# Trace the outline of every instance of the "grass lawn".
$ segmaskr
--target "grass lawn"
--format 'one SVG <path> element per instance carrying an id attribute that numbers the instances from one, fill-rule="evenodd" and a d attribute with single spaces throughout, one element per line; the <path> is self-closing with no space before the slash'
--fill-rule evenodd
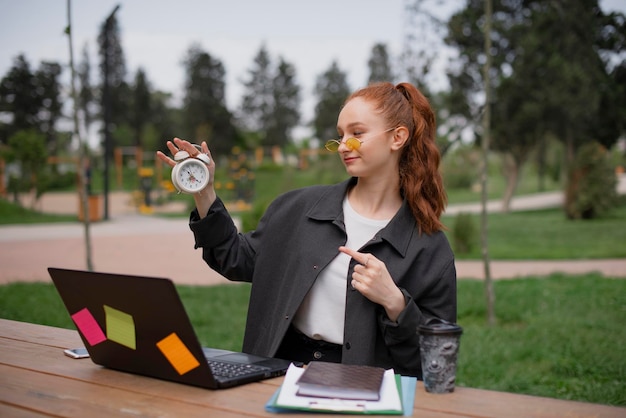
<path id="1" fill-rule="evenodd" d="M 619 206 L 600 218 L 588 220 L 568 220 L 561 209 L 551 209 L 503 214 L 499 213 L 488 214 L 488 237 L 490 258 L 497 260 L 528 260 L 626 258 L 626 199 L 622 198 Z M 456 259 L 477 259 L 481 258 L 479 241 L 480 215 L 471 215 L 475 226 L 474 245 L 472 251 L 467 254 L 455 252 Z M 447 234 L 452 245 L 453 243 L 452 231 L 454 226 L 455 217 L 443 216 L 443 221 L 448 229 Z"/>
<path id="2" fill-rule="evenodd" d="M 626 346 L 626 330 L 622 323 L 626 308 L 626 280 L 605 278 L 594 274 L 580 276 L 553 275 L 547 278 L 530 278 L 495 282 L 497 326 L 491 327 L 485 325 L 486 312 L 483 283 L 479 281 L 460 281 L 458 292 L 458 321 L 464 328 L 461 345 L 458 381 L 460 385 L 558 398 L 626 406 L 626 359 L 622 348 Z"/>
<path id="3" fill-rule="evenodd" d="M 460 280 L 458 284 L 458 322 L 464 328 L 459 359 L 458 385 L 615 405 L 626 405 L 626 358 L 623 354 L 626 338 L 623 318 L 626 311 L 626 280 L 612 279 L 592 274 L 581 276 L 554 275 L 544 278 L 528 278 L 495 282 L 497 326 L 487 327 L 482 281 Z M 241 349 L 249 291 L 247 283 L 206 287 L 198 286 L 179 286 L 178 290 L 202 344 L 235 350 Z M 73 325 L 52 285 L 45 283 L 16 283 L 0 286 L 0 317 L 67 328 Z"/>
<path id="4" fill-rule="evenodd" d="M 18 206 L 4 199 L 0 198 L 0 225 L 21 224 L 47 223 L 60 222 L 77 222 L 77 215 L 64 215 L 48 214 L 42 213 Z"/>

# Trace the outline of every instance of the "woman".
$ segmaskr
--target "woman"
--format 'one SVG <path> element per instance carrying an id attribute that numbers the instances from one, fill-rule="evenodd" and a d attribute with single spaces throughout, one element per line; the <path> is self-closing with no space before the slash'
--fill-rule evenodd
<path id="1" fill-rule="evenodd" d="M 346 101 L 338 117 L 338 139 L 327 141 L 326 148 L 339 154 L 351 179 L 335 185 L 314 186 L 285 193 L 271 203 L 255 231 L 240 235 L 213 187 L 214 161 L 210 161 L 211 182 L 202 192 L 194 195 L 196 206 L 189 219 L 197 248 L 201 248 L 207 264 L 230 280 L 252 282 L 252 287 L 243 347 L 244 352 L 306 362 L 317 360 L 393 368 L 396 373 L 421 377 L 418 326 L 433 317 L 456 322 L 456 274 L 453 255 L 439 219 L 447 202 L 439 170 L 440 155 L 435 143 L 435 117 L 426 98 L 411 84 L 376 83 L 353 93 Z M 176 138 L 167 145 L 172 154 L 181 149 L 193 155 L 200 153 L 191 143 Z M 158 157 L 173 167 L 174 161 L 158 151 Z M 201 152 L 211 155 L 205 142 L 201 144 Z"/>

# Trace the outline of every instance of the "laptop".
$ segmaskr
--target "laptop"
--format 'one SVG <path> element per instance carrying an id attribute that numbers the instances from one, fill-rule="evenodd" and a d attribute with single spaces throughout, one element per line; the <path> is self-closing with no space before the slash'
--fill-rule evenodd
<path id="1" fill-rule="evenodd" d="M 174 285 L 171 279 L 83 271 L 55 268 L 48 268 L 49 274 L 77 329 L 93 362 L 111 369 L 212 389 L 226 388 L 284 375 L 290 365 L 290 361 L 213 348 L 202 348 Z"/>

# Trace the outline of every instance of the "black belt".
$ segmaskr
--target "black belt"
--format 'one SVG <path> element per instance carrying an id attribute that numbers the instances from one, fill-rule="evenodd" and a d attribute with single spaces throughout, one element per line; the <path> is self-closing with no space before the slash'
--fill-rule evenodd
<path id="1" fill-rule="evenodd" d="M 295 327 L 290 326 L 278 352 L 276 357 L 307 363 L 311 361 L 323 361 L 340 363 L 342 356 L 342 345 L 332 343 L 322 340 L 312 339 L 299 331 Z"/>

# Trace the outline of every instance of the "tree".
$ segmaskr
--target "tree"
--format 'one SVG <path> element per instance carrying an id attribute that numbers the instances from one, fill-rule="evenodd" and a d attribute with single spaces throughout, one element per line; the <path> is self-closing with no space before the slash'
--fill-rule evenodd
<path id="1" fill-rule="evenodd" d="M 46 162 L 48 155 L 45 144 L 46 140 L 44 134 L 33 128 L 25 130 L 20 130 L 11 135 L 8 141 L 9 148 L 3 152 L 3 156 L 7 161 L 17 163 L 20 168 L 20 176 L 9 179 L 9 189 L 15 193 L 23 191 L 30 191 L 35 190 L 36 200 L 33 200 L 33 207 L 38 199 L 45 190 L 45 179 L 44 171 L 47 167 Z"/>
<path id="2" fill-rule="evenodd" d="M 542 80 L 545 64 L 553 52 L 545 52 L 543 35 L 535 30 L 533 21 L 527 13 L 525 18 L 516 19 L 517 27 L 510 34 L 515 58 L 507 63 L 512 70 L 508 74 L 504 73 L 496 90 L 494 113 L 494 124 L 493 149 L 502 153 L 504 162 L 504 174 L 507 180 L 507 184 L 503 198 L 503 211 L 508 211 L 521 176 L 521 170 L 532 152 L 536 151 L 540 174 L 545 171 L 545 149 L 548 129 L 543 115 L 544 109 Z"/>
<path id="3" fill-rule="evenodd" d="M 83 139 L 80 133 L 79 115 L 81 106 L 81 102 L 76 83 L 77 72 L 75 68 L 71 16 L 71 1 L 67 0 L 67 24 L 66 33 L 68 37 L 69 62 L 70 74 L 70 94 L 73 104 L 72 112 L 73 128 L 73 132 L 79 144 L 78 150 L 79 160 L 79 165 L 81 172 L 79 179 L 80 186 L 79 193 L 83 218 L 86 258 L 86 266 L 89 271 L 93 270 L 91 234 L 89 208 L 90 179 L 89 175 L 90 165 L 88 157 L 86 152 L 88 148 Z M 85 71 L 86 83 L 89 84 L 89 70 L 88 65 Z M 85 118 L 88 119 L 88 101 L 85 107 L 86 111 Z M 85 63 L 89 59 L 85 56 Z"/>
<path id="4" fill-rule="evenodd" d="M 446 23 L 436 13 L 446 1 L 442 0 L 405 0 L 404 5 L 404 15 L 403 46 L 400 58 L 400 70 L 402 78 L 407 80 L 419 88 L 432 104 L 438 122 L 437 137 L 437 143 L 442 156 L 463 139 L 462 132 L 476 123 L 476 115 L 471 113 L 471 108 L 464 94 L 465 90 L 461 90 L 455 85 L 462 81 L 467 82 L 467 78 L 463 80 L 451 79 L 452 88 L 435 92 L 431 86 L 431 77 L 439 75 L 437 71 L 433 72 L 437 60 L 441 59 L 444 39 L 447 28 Z M 480 77 L 473 77 L 476 83 L 480 82 Z M 477 40 L 483 39 L 476 36 Z"/>
<path id="5" fill-rule="evenodd" d="M 347 82 L 347 76 L 338 66 L 337 62 L 333 61 L 329 69 L 317 78 L 315 86 L 315 94 L 317 97 L 317 103 L 315 107 L 315 113 L 313 122 L 313 126 L 316 137 L 323 143 L 327 140 L 337 136 L 337 120 L 338 114 L 346 99 L 350 93 L 350 88 Z"/>
<path id="6" fill-rule="evenodd" d="M 601 91 L 598 117 L 594 118 L 590 134 L 594 139 L 609 150 L 615 143 L 617 138 L 626 134 L 626 54 L 626 15 L 614 12 L 607 15 L 601 14 L 596 18 L 600 26 L 596 32 L 596 49 L 603 63 L 606 70 L 601 77 L 601 82 L 597 87 Z"/>
<path id="7" fill-rule="evenodd" d="M 101 91 L 101 108 L 103 115 L 103 119 L 108 119 L 112 135 L 111 139 L 112 143 L 104 147 L 110 152 L 112 152 L 116 135 L 115 130 L 125 124 L 128 120 L 129 89 L 125 80 L 126 76 L 126 67 L 124 55 L 121 43 L 120 30 L 117 18 L 115 14 L 115 10 L 102 25 L 98 38 L 100 60 L 100 70 L 102 78 Z M 108 112 L 106 117 L 104 117 L 104 112 Z"/>
<path id="8" fill-rule="evenodd" d="M 544 1 L 533 3 L 530 16 L 533 30 L 544 42 L 535 42 L 535 51 L 523 51 L 527 54 L 538 54 L 544 59 L 536 74 L 539 82 L 534 91 L 539 102 L 543 104 L 547 127 L 557 135 L 566 146 L 566 155 L 568 164 L 573 161 L 576 150 L 580 145 L 593 139 L 589 134 L 590 128 L 599 116 L 602 90 L 598 88 L 605 82 L 606 68 L 597 51 L 596 31 L 601 30 L 598 19 L 602 13 L 596 1 L 579 0 L 569 2 L 565 9 L 561 4 Z"/>
<path id="9" fill-rule="evenodd" d="M 450 17 L 444 42 L 458 51 L 458 57 L 449 68 L 447 72 L 452 94 L 446 102 L 451 116 L 458 116 L 466 120 L 468 124 L 476 126 L 484 109 L 483 82 L 483 65 L 486 60 L 484 45 L 483 23 L 485 19 L 484 14 L 484 0 L 468 0 L 465 8 Z M 509 66 L 503 62 L 505 57 L 510 58 L 515 55 L 510 54 L 511 46 L 507 30 L 511 23 L 513 13 L 509 7 L 509 2 L 495 2 L 493 11 L 491 29 L 491 54 L 490 77 L 495 88 L 504 68 Z"/>
<path id="10" fill-rule="evenodd" d="M 89 51 L 87 45 L 85 45 L 82 52 L 82 60 L 79 65 L 76 73 L 79 83 L 79 89 L 77 100 L 78 108 L 82 116 L 82 121 L 85 132 L 89 132 L 91 126 L 94 120 L 95 113 L 92 108 L 95 101 L 94 89 L 91 83 L 91 66 L 89 58 Z"/>
<path id="11" fill-rule="evenodd" d="M 487 310 L 487 319 L 489 325 L 495 325 L 496 320 L 495 307 L 495 291 L 491 275 L 489 250 L 488 241 L 488 215 L 487 206 L 488 192 L 487 188 L 488 176 L 488 158 L 490 149 L 491 137 L 491 94 L 492 88 L 490 75 L 492 58 L 489 52 L 492 46 L 491 31 L 492 27 L 493 5 L 492 0 L 485 0 L 484 40 L 485 60 L 483 68 L 483 81 L 485 100 L 484 111 L 482 117 L 482 127 L 483 137 L 481 143 L 482 157 L 481 170 L 481 252 L 485 276 L 485 291 Z"/>
<path id="12" fill-rule="evenodd" d="M 568 218 L 573 219 L 592 219 L 608 211 L 617 205 L 618 199 L 616 188 L 617 180 L 612 167 L 609 163 L 606 149 L 600 144 L 596 142 L 590 142 L 585 144 L 578 150 L 575 161 L 570 168 L 565 196 L 565 211 Z"/>
<path id="13" fill-rule="evenodd" d="M 556 135 L 566 146 L 567 161 L 571 163 L 576 148 L 602 134 L 606 146 L 618 138 L 616 117 L 610 119 L 600 104 L 604 104 L 612 108 L 617 99 L 608 93 L 617 90 L 608 75 L 607 56 L 614 56 L 624 44 L 624 15 L 604 16 L 596 1 L 580 0 L 568 2 L 566 7 L 559 1 L 538 0 L 521 2 L 514 0 L 495 3 L 490 53 L 493 63 L 490 74 L 495 91 L 493 130 L 498 135 L 492 139 L 499 150 L 517 158 L 514 171 L 518 173 L 532 147 L 550 135 Z M 486 57 L 485 51 L 481 49 L 481 35 L 478 24 L 485 19 L 481 0 L 469 0 L 466 8 L 453 16 L 449 21 L 447 43 L 459 49 L 459 63 L 450 73 L 451 86 L 463 94 L 465 105 L 454 111 L 469 114 L 471 120 L 477 118 L 482 109 L 484 97 L 480 94 L 479 70 Z M 512 175 L 509 190 L 513 190 L 519 176 Z"/>
<path id="14" fill-rule="evenodd" d="M 516 119 L 510 118 L 501 122 L 510 126 L 516 121 L 518 134 L 513 143 L 517 146 L 509 152 L 519 157 L 522 153 L 522 147 L 526 145 L 528 155 L 532 145 L 541 144 L 549 133 L 555 134 L 565 145 L 566 166 L 570 166 L 579 147 L 599 138 L 606 147 L 612 146 L 619 136 L 619 117 L 616 113 L 618 98 L 613 92 L 620 90 L 608 72 L 610 57 L 620 49 L 611 50 L 624 43 L 624 24 L 614 17 L 604 15 L 596 1 L 581 1 L 569 2 L 565 8 L 558 2 L 537 1 L 530 4 L 526 13 L 527 21 L 523 21 L 515 33 L 516 57 L 512 65 L 514 81 L 525 98 L 519 95 L 516 99 L 524 101 L 524 110 Z M 504 101 L 516 100 L 506 95 L 501 95 Z M 546 159 L 540 154 L 541 162 Z"/>
<path id="15" fill-rule="evenodd" d="M 612 108 L 614 112 L 609 113 L 609 117 L 614 117 L 618 131 L 622 137 L 626 134 L 626 108 L 626 59 L 623 59 L 620 64 L 612 69 L 611 76 L 614 82 L 614 89 L 611 90 L 614 100 Z M 604 146 L 608 148 L 606 141 L 604 141 L 605 135 L 599 135 L 599 140 Z M 621 49 L 626 51 L 626 45 Z"/>
<path id="16" fill-rule="evenodd" d="M 110 161 L 112 157 L 115 144 L 115 137 L 112 132 L 124 123 L 126 111 L 124 104 L 125 94 L 125 67 L 124 58 L 119 37 L 119 28 L 117 22 L 116 13 L 121 6 L 117 5 L 103 23 L 98 39 L 101 59 L 100 67 L 102 76 L 101 93 L 101 106 L 103 125 L 104 171 L 104 219 L 109 220 L 109 184 L 110 180 L 109 171 Z"/>
<path id="17" fill-rule="evenodd" d="M 206 52 L 202 51 L 199 46 L 195 45 L 188 50 L 184 63 L 186 72 L 185 93 L 183 104 L 183 133 L 193 142 L 207 141 L 211 149 L 217 153 L 228 153 L 237 142 L 237 134 L 233 125 L 231 113 L 227 110 L 225 100 L 225 70 L 223 64 Z"/>
<path id="18" fill-rule="evenodd" d="M 371 55 L 368 61 L 368 65 L 370 73 L 368 83 L 383 81 L 392 82 L 394 81 L 394 77 L 389 60 L 389 56 L 387 51 L 386 44 L 378 43 L 372 48 Z"/>
<path id="19" fill-rule="evenodd" d="M 240 107 L 240 119 L 244 128 L 247 132 L 248 142 L 255 142 L 248 145 L 283 146 L 289 143 L 291 139 L 290 131 L 298 124 L 300 117 L 300 88 L 297 83 L 295 67 L 280 57 L 278 64 L 275 68 L 266 48 L 263 44 L 254 59 L 252 68 L 248 70 L 249 78 L 243 82 L 245 90 Z"/>
<path id="20" fill-rule="evenodd" d="M 541 107 L 537 102 L 527 99 L 528 90 L 526 85 L 506 78 L 499 86 L 498 91 L 499 98 L 492 111 L 494 128 L 491 140 L 491 149 L 501 152 L 504 156 L 504 173 L 507 183 L 502 201 L 502 210 L 506 212 L 510 211 L 510 204 L 520 180 L 522 168 L 543 135 L 541 127 L 538 123 L 541 119 L 540 115 Z"/>
<path id="21" fill-rule="evenodd" d="M 291 138 L 290 132 L 298 123 L 300 119 L 300 114 L 299 110 L 300 104 L 300 88 L 296 81 L 296 74 L 295 67 L 291 64 L 287 62 L 281 57 L 279 61 L 277 72 L 272 81 L 272 104 L 270 120 L 268 120 L 267 135 L 264 145 L 270 145 L 285 146 L 290 142 Z"/>
<path id="22" fill-rule="evenodd" d="M 13 65 L 0 82 L 0 112 L 10 115 L 10 122 L 4 123 L 3 121 L 1 143 L 8 143 L 8 138 L 16 132 L 22 130 L 26 130 L 38 127 L 39 120 L 38 119 L 41 102 L 40 98 L 37 94 L 36 81 L 35 76 L 31 70 L 30 65 L 24 55 L 20 55 L 15 58 Z M 28 95 L 23 93 L 28 91 Z"/>
<path id="23" fill-rule="evenodd" d="M 431 11 L 441 8 L 443 1 L 438 0 L 434 3 L 428 0 L 406 0 L 404 7 L 405 13 L 403 49 L 400 59 L 403 79 L 404 78 L 419 88 L 427 97 L 431 96 L 429 85 L 429 79 L 433 65 L 441 50 L 438 46 L 441 42 L 445 29 L 445 23 Z"/>
<path id="24" fill-rule="evenodd" d="M 436 141 L 442 157 L 445 156 L 448 151 L 452 149 L 455 144 L 460 144 L 464 138 L 463 133 L 471 124 L 469 117 L 469 111 L 466 107 L 462 110 L 459 109 L 465 106 L 465 101 L 457 90 L 450 90 L 431 94 L 429 100 L 435 112 L 438 124 Z"/>
<path id="25" fill-rule="evenodd" d="M 151 93 L 149 84 L 144 70 L 141 68 L 137 71 L 132 88 L 132 97 L 130 117 L 130 125 L 133 133 L 134 145 L 139 147 L 143 147 L 143 137 L 144 131 L 150 121 L 152 113 Z"/>
<path id="26" fill-rule="evenodd" d="M 33 129 L 44 134 L 47 146 L 52 154 L 56 153 L 58 136 L 56 129 L 56 123 L 62 114 L 61 89 L 59 79 L 62 72 L 61 67 L 58 63 L 50 62 L 42 62 L 37 70 L 33 73 L 25 56 L 19 55 L 15 60 L 13 66 L 5 77 L 0 82 L 0 112 L 10 115 L 10 122 L 1 124 L 0 143 L 8 141 L 8 138 L 17 132 Z"/>
<path id="27" fill-rule="evenodd" d="M 39 128 L 46 138 L 46 143 L 51 155 L 57 155 L 59 146 L 56 124 L 62 114 L 61 86 L 59 81 L 62 71 L 61 67 L 58 63 L 50 62 L 42 62 L 35 75 L 36 94 L 39 98 L 40 104 L 38 115 Z"/>
<path id="28" fill-rule="evenodd" d="M 247 130 L 255 131 L 261 131 L 261 141 L 263 142 L 265 138 L 267 125 L 271 118 L 272 100 L 272 78 L 271 59 L 266 48 L 263 44 L 253 60 L 253 67 L 248 70 L 248 80 L 243 82 L 245 90 L 240 108 L 240 118 Z"/>
<path id="29" fill-rule="evenodd" d="M 166 148 L 166 141 L 171 139 L 183 132 L 182 121 L 183 118 L 181 109 L 170 106 L 172 95 L 161 91 L 152 92 L 151 101 L 152 106 L 151 123 L 148 127 L 145 136 L 144 148 L 154 150 L 158 149 L 166 153 L 170 151 Z"/>

